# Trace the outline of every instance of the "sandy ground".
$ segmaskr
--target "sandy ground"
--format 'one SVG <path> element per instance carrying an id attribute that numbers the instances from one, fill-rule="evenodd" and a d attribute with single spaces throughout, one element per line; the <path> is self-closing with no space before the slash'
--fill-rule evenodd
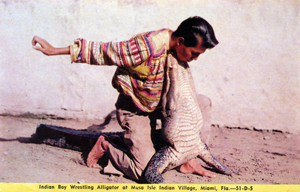
<path id="1" fill-rule="evenodd" d="M 212 153 L 224 164 L 231 168 L 240 172 L 240 174 L 231 177 L 219 174 L 213 179 L 191 174 L 182 174 L 173 169 L 163 175 L 169 183 L 177 183 L 230 184 L 234 183 L 241 184 L 300 184 L 300 135 L 296 135 L 274 131 L 257 131 L 241 129 L 220 128 L 216 126 L 212 126 L 212 134 L 209 145 Z M 94 124 L 97 125 L 103 122 L 100 120 L 91 121 L 61 120 L 46 120 L 27 118 L 6 117 L 0 116 L 0 182 L 16 182 L 69 183 L 134 183 L 134 182 L 121 176 L 105 175 L 100 173 L 99 169 L 88 168 L 85 164 L 81 152 L 64 149 L 42 144 L 29 143 L 28 140 L 35 131 L 37 126 L 41 123 L 45 123 L 79 129 L 86 129 Z M 113 120 L 103 131 L 109 131 L 120 130 L 117 125 Z"/>

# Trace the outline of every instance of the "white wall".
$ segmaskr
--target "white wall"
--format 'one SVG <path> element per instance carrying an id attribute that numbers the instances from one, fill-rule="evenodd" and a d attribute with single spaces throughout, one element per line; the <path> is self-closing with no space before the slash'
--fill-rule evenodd
<path id="1" fill-rule="evenodd" d="M 210 97 L 213 102 L 213 123 L 228 126 L 255 127 L 259 129 L 276 129 L 295 133 L 299 133 L 300 118 L 299 114 L 300 104 L 300 75 L 300 1 L 294 0 L 281 1 L 277 0 L 233 0 L 229 1 L 215 0 L 211 1 L 199 0 L 178 1 L 172 0 L 146 0 L 78 1 L 67 0 L 61 1 L 18 1 L 2 0 L 0 6 L 0 113 L 19 114 L 29 112 L 35 114 L 40 114 L 44 113 L 73 118 L 102 118 L 113 109 L 117 94 L 111 85 L 111 79 L 116 67 L 108 67 L 90 66 L 83 64 L 70 64 L 69 56 L 48 57 L 32 49 L 31 40 L 34 35 L 38 35 L 46 39 L 55 46 L 67 46 L 72 43 L 74 39 L 81 37 L 91 40 L 112 41 L 125 40 L 138 33 L 163 28 L 169 28 L 175 30 L 179 23 L 190 16 L 199 15 L 208 20 L 214 28 L 220 45 L 200 56 L 197 61 L 191 63 L 197 91 Z"/>

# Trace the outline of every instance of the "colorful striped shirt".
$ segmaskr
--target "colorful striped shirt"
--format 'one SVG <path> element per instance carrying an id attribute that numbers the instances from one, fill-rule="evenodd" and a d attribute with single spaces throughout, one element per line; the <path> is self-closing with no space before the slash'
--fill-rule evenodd
<path id="1" fill-rule="evenodd" d="M 169 34 L 170 30 L 166 29 L 160 29 L 162 30 L 148 32 L 140 34 L 126 41 L 116 42 L 109 42 L 105 43 L 101 42 L 88 41 L 84 39 L 79 39 L 75 40 L 74 45 L 70 46 L 71 54 L 71 62 L 84 63 L 95 65 L 116 65 L 117 69 L 112 81 L 113 87 L 117 89 L 121 93 L 131 97 L 136 106 L 143 112 L 150 112 L 155 110 L 160 101 L 163 87 L 164 75 L 164 71 L 169 45 L 170 36 Z"/>

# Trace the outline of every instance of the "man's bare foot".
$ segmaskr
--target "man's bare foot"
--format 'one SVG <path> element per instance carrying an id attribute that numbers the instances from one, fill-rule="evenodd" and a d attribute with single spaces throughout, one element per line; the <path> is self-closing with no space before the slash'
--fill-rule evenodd
<path id="1" fill-rule="evenodd" d="M 216 174 L 208 170 L 207 170 L 200 165 L 197 161 L 196 159 L 193 159 L 188 162 L 180 166 L 179 171 L 182 173 L 189 174 L 194 173 L 208 177 L 213 178 L 217 177 L 216 176 Z"/>
<path id="2" fill-rule="evenodd" d="M 87 166 L 92 168 L 95 167 L 95 166 L 100 158 L 101 158 L 108 149 L 108 148 L 110 144 L 109 142 L 105 140 L 105 137 L 101 135 L 98 139 L 96 143 L 90 152 L 87 159 Z"/>

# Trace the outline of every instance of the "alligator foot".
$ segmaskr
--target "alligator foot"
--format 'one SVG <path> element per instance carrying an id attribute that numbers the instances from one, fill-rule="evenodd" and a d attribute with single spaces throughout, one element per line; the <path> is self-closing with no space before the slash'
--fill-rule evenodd
<path id="1" fill-rule="evenodd" d="M 200 145 L 200 154 L 197 156 L 199 157 L 205 162 L 209 165 L 216 169 L 217 171 L 226 175 L 227 175 L 231 176 L 233 172 L 232 171 L 232 170 L 227 167 L 220 162 L 211 154 L 209 149 L 207 145 L 203 143 L 204 144 Z"/>
<path id="2" fill-rule="evenodd" d="M 110 144 L 108 141 L 106 141 L 104 136 L 99 136 L 99 137 L 96 143 L 90 152 L 87 159 L 87 166 L 92 168 L 95 167 L 95 166 L 100 158 L 101 158 L 108 149 L 108 148 Z"/>
<path id="3" fill-rule="evenodd" d="M 179 170 L 181 173 L 188 174 L 197 174 L 211 178 L 215 178 L 216 176 L 216 174 L 204 168 L 198 163 L 196 159 L 193 159 L 188 162 L 180 166 Z"/>

